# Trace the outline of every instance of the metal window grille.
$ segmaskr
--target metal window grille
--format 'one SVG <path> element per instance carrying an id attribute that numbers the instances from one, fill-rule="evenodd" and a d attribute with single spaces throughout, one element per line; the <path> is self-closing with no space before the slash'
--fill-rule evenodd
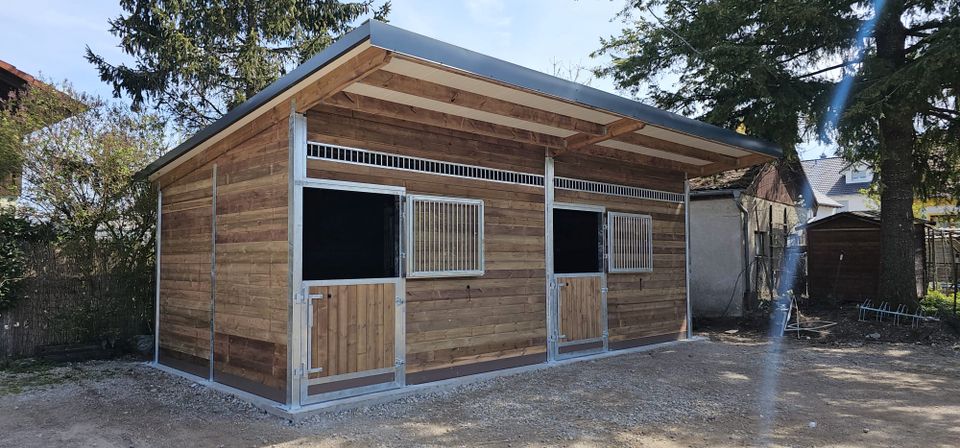
<path id="1" fill-rule="evenodd" d="M 434 277 L 479 276 L 484 274 L 484 205 L 482 200 L 414 195 L 408 195 L 407 200 L 407 277 Z"/>
<path id="2" fill-rule="evenodd" d="M 680 203 L 684 202 L 684 194 L 615 184 L 585 180 L 560 177 L 555 177 L 555 187 L 559 189 L 578 191 L 617 196 L 668 202 Z"/>
<path id="3" fill-rule="evenodd" d="M 544 187 L 544 175 L 534 174 L 455 163 L 417 157 L 399 155 L 335 145 L 308 142 L 307 159 L 329 160 L 345 163 L 456 177 L 539 187 Z M 616 184 L 563 177 L 555 177 L 554 182 L 555 188 L 565 190 L 674 203 L 684 203 L 684 194 Z"/>
<path id="4" fill-rule="evenodd" d="M 405 156 L 353 148 L 308 142 L 308 158 L 337 161 L 346 163 L 441 175 L 465 178 L 542 187 L 545 183 L 542 175 L 468 165 L 409 156 Z"/>
<path id="5" fill-rule="evenodd" d="M 628 273 L 653 272 L 652 218 L 648 215 L 608 212 L 608 271 L 612 273 Z"/>

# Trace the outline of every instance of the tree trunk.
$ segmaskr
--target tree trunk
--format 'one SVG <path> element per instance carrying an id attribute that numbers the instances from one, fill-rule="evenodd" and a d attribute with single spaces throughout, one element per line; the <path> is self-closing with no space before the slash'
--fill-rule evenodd
<path id="1" fill-rule="evenodd" d="M 915 138 L 912 112 L 898 96 L 896 89 L 890 89 L 883 105 L 883 113 L 879 119 L 880 151 L 881 233 L 882 237 L 881 262 L 881 279 L 878 299 L 896 304 L 915 305 L 918 296 L 916 274 L 916 246 L 913 218 L 914 189 L 916 178 L 912 155 Z M 906 64 L 905 47 L 906 33 L 900 18 L 903 12 L 902 2 L 888 1 L 888 8 L 883 14 L 876 28 L 877 56 L 881 72 L 878 76 L 888 76 Z"/>

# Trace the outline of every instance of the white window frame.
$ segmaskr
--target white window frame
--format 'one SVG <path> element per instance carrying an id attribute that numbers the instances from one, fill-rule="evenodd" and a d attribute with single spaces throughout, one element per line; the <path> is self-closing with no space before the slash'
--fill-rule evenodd
<path id="1" fill-rule="evenodd" d="M 869 182 L 871 179 L 871 174 L 867 169 L 859 170 L 861 169 L 852 168 L 850 174 L 850 183 L 860 183 Z"/>
<path id="2" fill-rule="evenodd" d="M 653 220 L 651 215 L 619 212 L 607 212 L 607 271 L 611 273 L 646 273 L 653 272 L 654 268 L 653 247 Z M 617 217 L 639 219 L 646 223 L 644 237 L 640 241 L 638 254 L 645 252 L 645 256 L 648 261 L 645 266 L 637 267 L 623 267 L 617 266 L 617 260 L 615 256 L 615 249 L 620 243 L 614 223 Z M 644 242 L 646 242 L 646 247 L 642 247 Z"/>
<path id="3" fill-rule="evenodd" d="M 475 277 L 485 275 L 485 260 L 484 217 L 485 213 L 484 200 L 454 197 L 427 195 L 406 195 L 405 212 L 406 216 L 405 223 L 405 259 L 406 277 L 411 278 L 466 277 Z M 478 213 L 476 225 L 476 258 L 478 269 L 459 269 L 415 270 L 418 256 L 414 229 L 415 220 L 414 211 L 415 204 L 419 202 L 431 202 L 445 204 L 457 204 L 478 206 Z M 467 240 L 462 243 L 467 244 Z"/>

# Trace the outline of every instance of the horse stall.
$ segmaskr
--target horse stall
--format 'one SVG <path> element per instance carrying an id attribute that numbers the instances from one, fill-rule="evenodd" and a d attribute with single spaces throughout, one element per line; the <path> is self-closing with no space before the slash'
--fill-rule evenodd
<path id="1" fill-rule="evenodd" d="M 146 168 L 143 172 L 159 189 L 156 365 L 287 413 L 314 409 L 342 399 L 444 380 L 689 337 L 686 178 L 768 161 L 781 155 L 777 146 L 370 20 Z"/>

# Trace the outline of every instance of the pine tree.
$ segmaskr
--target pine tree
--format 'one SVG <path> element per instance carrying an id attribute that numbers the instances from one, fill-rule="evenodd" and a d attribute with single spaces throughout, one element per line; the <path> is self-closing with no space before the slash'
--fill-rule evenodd
<path id="1" fill-rule="evenodd" d="M 121 0 L 123 15 L 109 21 L 111 33 L 120 38 L 122 51 L 133 58 L 131 65 L 110 63 L 87 47 L 86 57 L 98 70 L 102 80 L 113 86 L 114 96 L 129 95 L 135 108 L 151 106 L 168 115 L 186 132 L 195 131 L 215 120 L 263 89 L 290 70 L 332 43 L 336 38 L 352 29 L 351 25 L 369 13 L 382 20 L 389 11 L 389 1 L 374 9 L 373 0 L 346 2 L 334 0 Z"/>
<path id="2" fill-rule="evenodd" d="M 744 0 L 631 0 L 620 15 L 626 25 L 620 34 L 603 40 L 595 55 L 609 55 L 610 62 L 597 70 L 599 75 L 612 77 L 618 86 L 666 108 L 732 129 L 742 125 L 752 133 L 783 145 L 789 157 L 796 157 L 796 145 L 813 137 L 836 141 L 847 160 L 869 162 L 878 173 L 882 222 L 881 299 L 910 304 L 917 296 L 912 204 L 916 193 L 925 198 L 945 194 L 960 199 L 960 107 L 957 100 L 960 76 L 960 3 L 956 0 L 781 0 L 760 2 Z M 676 81 L 666 89 L 656 85 L 664 81 Z M 873 30 L 859 39 L 858 30 Z"/>

